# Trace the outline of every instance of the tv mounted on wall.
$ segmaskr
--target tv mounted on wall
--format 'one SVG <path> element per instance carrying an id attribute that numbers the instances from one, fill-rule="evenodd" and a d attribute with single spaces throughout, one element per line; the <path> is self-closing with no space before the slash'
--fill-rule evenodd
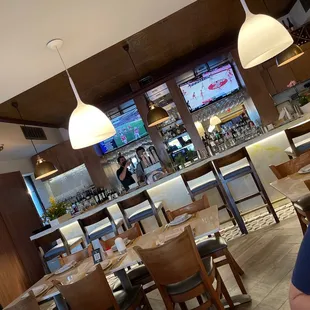
<path id="1" fill-rule="evenodd" d="M 149 134 L 146 130 L 142 119 L 136 108 L 135 108 L 121 115 L 116 117 L 111 120 L 116 130 L 116 135 L 110 138 L 99 143 L 99 146 L 103 154 L 113 151 L 119 148 L 139 139 Z"/>
<path id="2" fill-rule="evenodd" d="M 202 108 L 235 92 L 239 91 L 240 87 L 232 67 L 230 63 L 226 63 L 201 75 L 201 77 L 188 81 L 180 86 L 180 88 L 184 97 L 190 112 L 196 111 Z"/>

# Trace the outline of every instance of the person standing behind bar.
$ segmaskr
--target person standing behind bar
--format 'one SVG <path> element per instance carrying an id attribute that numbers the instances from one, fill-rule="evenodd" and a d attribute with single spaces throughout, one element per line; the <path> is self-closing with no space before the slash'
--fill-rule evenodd
<path id="1" fill-rule="evenodd" d="M 120 155 L 117 159 L 118 163 L 120 166 L 120 167 L 117 171 L 117 176 L 120 181 L 127 192 L 129 190 L 129 186 L 135 183 L 135 181 L 132 176 L 132 174 L 128 169 L 131 163 L 128 161 L 126 159 L 123 155 Z"/>
<path id="2" fill-rule="evenodd" d="M 143 155 L 144 157 L 145 149 L 141 146 L 136 149 L 136 153 L 139 160 L 139 161 L 136 167 L 136 175 L 139 183 L 141 183 L 145 182 L 145 175 L 142 160 Z"/>

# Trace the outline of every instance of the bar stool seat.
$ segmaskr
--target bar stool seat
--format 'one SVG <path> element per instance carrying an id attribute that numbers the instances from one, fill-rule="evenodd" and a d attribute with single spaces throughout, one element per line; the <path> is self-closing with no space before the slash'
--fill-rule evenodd
<path id="1" fill-rule="evenodd" d="M 167 285 L 167 292 L 171 295 L 176 295 L 185 293 L 193 289 L 199 285 L 203 283 L 199 271 L 198 273 L 192 276 L 187 279 L 177 283 Z M 213 262 L 211 257 L 208 257 L 202 260 L 202 261 L 208 275 L 209 277 L 214 267 Z"/>
<path id="2" fill-rule="evenodd" d="M 228 171 L 223 173 L 223 176 L 225 180 L 231 179 L 230 180 L 241 177 L 245 175 L 250 173 L 251 171 L 251 167 L 248 165 L 244 165 L 246 166 L 236 167 L 235 169 L 231 170 Z"/>
<path id="3" fill-rule="evenodd" d="M 310 138 L 309 138 L 302 141 L 295 143 L 295 146 L 298 153 L 301 154 L 309 150 L 310 150 Z M 286 147 L 285 152 L 286 154 L 291 157 L 295 157 L 295 155 L 293 151 L 291 146 L 287 148 Z"/>
<path id="4" fill-rule="evenodd" d="M 209 238 L 200 242 L 196 243 L 198 251 L 201 257 L 203 258 L 212 254 L 220 250 L 227 248 L 227 244 L 224 238 L 220 237 L 209 237 Z"/>
<path id="5" fill-rule="evenodd" d="M 142 220 L 151 216 L 153 216 L 153 211 L 150 205 L 143 207 L 135 212 L 129 216 L 128 217 L 130 223 L 134 223 Z M 162 201 L 158 201 L 160 202 L 154 202 L 155 207 L 157 211 L 159 211 L 163 208 L 163 204 Z"/>
<path id="6" fill-rule="evenodd" d="M 202 192 L 207 191 L 209 189 L 214 188 L 217 184 L 217 180 L 215 179 L 213 179 L 211 180 L 206 183 L 204 183 L 200 185 L 192 187 L 191 190 L 194 196 L 196 193 L 198 194 Z"/>
<path id="7" fill-rule="evenodd" d="M 45 253 L 44 253 L 43 257 L 46 259 L 51 259 L 66 253 L 66 248 L 62 241 L 60 243 Z M 71 249 L 83 243 L 83 238 L 81 237 L 77 237 L 67 240 L 67 242 L 70 249 Z"/>
<path id="8" fill-rule="evenodd" d="M 89 236 L 90 240 L 95 240 L 100 238 L 105 235 L 107 235 L 114 232 L 111 222 L 107 222 L 100 226 L 89 232 Z M 124 220 L 121 218 L 114 220 L 117 229 L 121 227 L 124 223 Z"/>

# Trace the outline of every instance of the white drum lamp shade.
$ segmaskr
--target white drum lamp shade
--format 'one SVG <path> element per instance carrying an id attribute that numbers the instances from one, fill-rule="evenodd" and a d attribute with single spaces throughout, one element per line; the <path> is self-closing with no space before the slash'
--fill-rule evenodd
<path id="1" fill-rule="evenodd" d="M 91 105 L 85 104 L 81 101 L 80 101 L 75 109 L 72 113 L 70 117 L 69 124 L 69 135 L 71 143 L 73 149 L 78 149 L 93 145 L 103 141 L 115 135 L 116 133 L 115 129 L 108 117 L 99 109 Z"/>
<path id="2" fill-rule="evenodd" d="M 240 30 L 238 38 L 238 51 L 242 67 L 246 69 L 256 66 L 272 58 L 283 51 L 291 45 L 293 44 L 293 39 L 289 33 L 282 24 L 275 19 L 267 15 L 259 14 L 255 15 L 250 12 L 244 0 L 240 0 L 246 14 L 246 19 Z"/>

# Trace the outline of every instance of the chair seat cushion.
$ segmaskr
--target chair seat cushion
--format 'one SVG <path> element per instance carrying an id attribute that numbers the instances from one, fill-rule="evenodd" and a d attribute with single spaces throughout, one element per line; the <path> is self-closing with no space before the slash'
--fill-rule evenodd
<path id="1" fill-rule="evenodd" d="M 66 250 L 62 242 L 61 242 L 44 254 L 44 258 L 49 259 L 51 259 L 58 256 L 63 254 L 66 253 Z M 83 241 L 82 237 L 74 237 L 76 238 L 68 239 L 67 242 L 70 248 L 73 245 L 80 241 L 81 242 Z"/>
<path id="2" fill-rule="evenodd" d="M 200 255 L 203 258 L 211 255 L 219 250 L 226 248 L 227 248 L 227 244 L 224 238 L 220 237 L 212 237 L 197 243 L 197 248 Z"/>
<path id="3" fill-rule="evenodd" d="M 183 281 L 177 283 L 171 284 L 166 287 L 167 288 L 167 292 L 171 295 L 175 295 L 184 293 L 191 290 L 196 287 L 202 283 L 202 280 L 200 276 L 200 275 L 199 271 L 198 273 L 190 277 Z M 206 257 L 208 258 L 203 259 L 203 263 L 207 272 L 208 275 L 210 275 L 212 271 L 213 267 L 213 262 L 211 257 Z"/>
<path id="4" fill-rule="evenodd" d="M 251 167 L 248 165 L 242 167 L 238 167 L 232 171 L 230 170 L 229 172 L 223 173 L 223 176 L 225 180 L 230 180 L 228 179 L 234 178 L 240 175 L 241 176 L 251 172 Z"/>
<path id="5" fill-rule="evenodd" d="M 192 188 L 191 189 L 191 190 L 194 195 L 204 192 L 209 189 L 214 188 L 217 184 L 217 183 L 216 179 L 211 179 L 213 180 L 210 180 L 206 183 L 204 183 L 200 185 L 196 186 Z"/>
<path id="6" fill-rule="evenodd" d="M 145 285 L 146 284 L 152 281 L 153 281 L 145 265 L 139 265 L 139 266 L 128 271 L 128 276 L 133 286 Z M 117 280 L 114 285 L 113 287 L 113 291 L 117 291 L 121 289 L 122 289 L 122 285 L 120 281 L 121 280 Z"/>
<path id="7" fill-rule="evenodd" d="M 153 216 L 153 211 L 150 205 L 147 206 L 142 208 L 141 208 L 129 216 L 128 217 L 129 221 L 132 223 L 134 223 L 142 220 L 149 217 Z M 163 206 L 162 202 L 155 202 L 154 204 L 157 211 L 161 209 Z"/>
<path id="8" fill-rule="evenodd" d="M 108 222 L 103 224 L 93 230 L 89 233 L 89 238 L 91 241 L 94 240 L 98 239 L 108 234 L 113 233 L 113 229 L 110 221 Z M 121 218 L 114 220 L 115 224 L 116 224 L 117 228 L 121 226 L 124 223 L 122 218 Z"/>
<path id="9" fill-rule="evenodd" d="M 142 288 L 138 286 L 137 287 L 133 287 L 133 289 L 129 291 L 127 291 L 121 290 L 114 293 L 114 296 L 121 310 L 126 310 L 131 307 L 131 305 L 135 302 L 138 297 L 141 292 L 142 294 Z"/>
<path id="10" fill-rule="evenodd" d="M 298 152 L 302 153 L 310 149 L 310 139 L 305 139 L 305 140 L 295 143 L 295 146 Z M 291 147 L 289 147 L 284 151 L 289 155 L 294 155 Z"/>
<path id="11" fill-rule="evenodd" d="M 299 209 L 306 212 L 306 211 L 310 211 L 310 194 L 309 194 L 305 196 L 304 196 L 301 198 L 296 202 L 294 202 L 294 206 Z"/>

